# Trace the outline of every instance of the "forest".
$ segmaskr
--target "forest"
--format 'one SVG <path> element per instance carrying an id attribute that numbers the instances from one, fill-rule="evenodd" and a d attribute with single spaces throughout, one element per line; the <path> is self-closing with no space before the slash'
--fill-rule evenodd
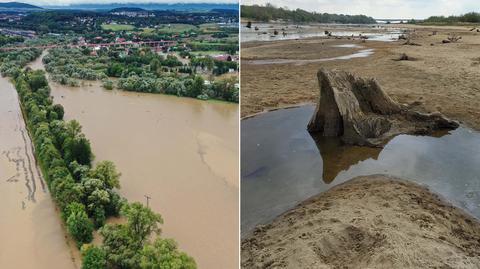
<path id="1" fill-rule="evenodd" d="M 83 49 L 71 48 L 57 48 L 49 50 L 49 54 L 43 58 L 46 70 L 51 76 L 52 80 L 65 85 L 76 86 L 80 84 L 79 80 L 102 80 L 105 88 L 111 89 L 115 86 L 122 90 L 153 93 L 158 93 L 203 99 L 214 99 L 232 102 L 238 102 L 239 96 L 235 78 L 216 79 L 209 84 L 205 82 L 203 76 L 197 73 L 205 70 L 213 75 L 221 75 L 231 69 L 238 70 L 238 64 L 234 62 L 218 61 L 208 57 L 200 58 L 190 55 L 190 65 L 185 65 L 172 55 L 163 56 L 153 52 L 149 49 L 133 49 L 127 54 L 121 50 L 99 50 L 96 56 L 92 56 L 92 51 L 87 48 Z M 115 78 L 115 82 L 110 78 Z"/>
<path id="2" fill-rule="evenodd" d="M 475 12 L 471 12 L 458 16 L 432 16 L 423 21 L 423 23 L 429 24 L 430 23 L 434 23 L 434 24 L 438 23 L 445 24 L 466 23 L 480 23 L 480 13 Z"/>
<path id="3" fill-rule="evenodd" d="M 120 187 L 119 179 L 121 175 L 117 170 L 115 164 L 110 161 L 100 161 L 93 165 L 94 155 L 91 149 L 90 142 L 83 133 L 81 125 L 75 120 L 67 121 L 63 120 L 64 110 L 61 105 L 54 104 L 50 95 L 50 89 L 44 71 L 39 70 L 33 71 L 27 68 L 11 75 L 18 93 L 25 121 L 34 145 L 36 157 L 53 198 L 61 212 L 61 217 L 65 224 L 68 232 L 82 252 L 82 269 L 126 268 L 158 268 L 195 269 L 196 264 L 193 258 L 178 250 L 176 241 L 160 238 L 160 225 L 164 222 L 161 216 L 139 203 L 130 203 L 116 192 Z M 99 232 L 103 239 L 102 245 L 90 245 L 95 229 Z M 108 217 L 121 217 L 124 221 L 120 224 L 105 224 Z"/>
<path id="4" fill-rule="evenodd" d="M 348 24 L 346 23 L 359 24 L 367 24 L 376 23 L 374 18 L 363 15 L 352 15 L 334 14 L 310 12 L 301 9 L 291 10 L 284 8 L 278 8 L 271 4 L 266 4 L 265 6 L 255 5 L 250 6 L 244 5 L 241 6 L 241 17 L 253 20 L 266 22 L 274 20 L 282 20 L 300 23 L 310 23 L 314 22 L 319 23 L 341 23 Z"/>

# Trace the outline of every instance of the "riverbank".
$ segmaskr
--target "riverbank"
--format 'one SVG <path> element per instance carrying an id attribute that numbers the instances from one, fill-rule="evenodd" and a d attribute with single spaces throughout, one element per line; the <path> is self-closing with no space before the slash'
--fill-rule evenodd
<path id="1" fill-rule="evenodd" d="M 425 188 L 405 180 L 385 175 L 373 175 L 355 178 L 335 187 L 302 203 L 293 209 L 283 214 L 267 225 L 257 227 L 252 234 L 242 240 L 242 255 L 241 260 L 242 268 L 422 268 L 476 268 L 480 262 L 480 222 L 443 200 L 437 195 Z"/>
<path id="2" fill-rule="evenodd" d="M 477 51 L 480 46 L 480 33 L 470 31 L 470 27 L 454 26 L 421 26 L 420 25 L 388 25 L 387 27 L 404 29 L 413 32 L 411 42 L 421 45 L 403 45 L 405 40 L 390 42 L 373 41 L 367 40 L 364 44 L 361 40 L 314 38 L 294 40 L 242 43 L 241 77 L 242 81 L 242 118 L 267 110 L 301 104 L 316 102 L 319 93 L 316 73 L 320 67 L 342 69 L 360 76 L 375 77 L 386 92 L 398 102 L 411 104 L 421 111 L 440 111 L 448 117 L 458 120 L 470 127 L 480 130 L 480 56 Z M 346 44 L 353 44 L 375 51 L 372 55 L 344 60 L 322 61 L 307 63 L 254 64 L 248 61 L 263 59 L 293 59 L 306 60 L 336 57 L 350 54 L 361 49 L 349 47 L 337 47 Z M 447 44 L 441 42 L 450 35 L 458 35 L 463 37 L 459 42 Z M 403 52 L 415 59 L 410 61 L 396 61 Z M 371 31 L 367 26 L 363 31 Z"/>

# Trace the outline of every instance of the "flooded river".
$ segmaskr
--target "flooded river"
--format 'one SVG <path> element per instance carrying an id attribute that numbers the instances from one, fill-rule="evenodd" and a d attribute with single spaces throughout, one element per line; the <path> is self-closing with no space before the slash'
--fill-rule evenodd
<path id="1" fill-rule="evenodd" d="M 25 126 L 14 87 L 6 78 L 0 78 L 0 268 L 51 269 L 62 269 L 77 268 L 72 260 L 70 249 L 65 240 L 65 232 L 61 225 L 61 220 L 52 201 L 46 185 L 36 164 L 33 154 L 31 141 Z"/>
<path id="2" fill-rule="evenodd" d="M 238 188 L 238 120 L 239 110 L 237 105 L 221 102 L 207 101 L 156 94 L 147 94 L 119 91 L 106 91 L 97 83 L 75 88 L 66 87 L 50 82 L 55 102 L 64 105 L 66 119 L 77 119 L 83 127 L 83 131 L 90 140 L 97 160 L 113 160 L 122 174 L 120 192 L 131 201 L 146 202 L 145 195 L 151 196 L 150 205 L 154 211 L 161 213 L 165 221 L 162 230 L 163 236 L 176 239 L 181 249 L 187 252 L 195 258 L 200 268 L 223 269 L 238 268 Z"/>
<path id="3" fill-rule="evenodd" d="M 480 144 L 480 134 L 463 127 L 453 131 L 438 133 L 434 136 L 421 136 L 401 135 L 394 138 L 382 149 L 343 145 L 337 138 L 312 137 L 305 128 L 314 110 L 314 106 L 308 105 L 296 108 L 283 109 L 258 115 L 242 121 L 241 126 L 242 130 L 241 207 L 242 236 L 251 231 L 256 225 L 266 223 L 302 201 L 356 176 L 382 173 L 406 178 L 423 185 L 440 194 L 450 201 L 480 219 Z"/>

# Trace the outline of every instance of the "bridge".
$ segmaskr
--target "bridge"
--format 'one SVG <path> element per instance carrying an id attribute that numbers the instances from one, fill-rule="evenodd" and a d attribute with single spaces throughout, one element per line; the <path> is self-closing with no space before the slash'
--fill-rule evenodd
<path id="1" fill-rule="evenodd" d="M 102 47 L 121 46 L 125 46 L 129 45 L 138 46 L 148 46 L 156 48 L 157 50 L 162 48 L 166 46 L 171 46 L 177 42 L 175 41 L 169 41 L 162 40 L 158 41 L 139 41 L 135 42 L 131 41 L 120 42 L 100 43 L 95 43 L 73 44 L 56 44 L 40 45 L 26 46 L 4 47 L 0 47 L 0 51 L 8 51 L 22 49 L 36 48 L 41 49 L 46 49 L 62 47 L 74 48 L 87 47 L 97 47 L 104 48 Z"/>

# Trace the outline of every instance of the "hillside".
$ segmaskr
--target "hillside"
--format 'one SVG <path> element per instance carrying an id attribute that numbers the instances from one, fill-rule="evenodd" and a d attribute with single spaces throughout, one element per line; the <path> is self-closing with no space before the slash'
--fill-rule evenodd
<path id="1" fill-rule="evenodd" d="M 145 9 L 134 7 L 119 7 L 121 8 L 117 8 L 110 10 L 110 13 L 117 12 L 141 12 L 146 11 Z"/>
<path id="2" fill-rule="evenodd" d="M 301 9 L 291 10 L 283 8 L 278 8 L 268 3 L 266 6 L 253 5 L 251 6 L 241 5 L 241 17 L 258 21 L 262 21 L 266 22 L 274 20 L 282 20 L 300 23 L 314 22 L 321 23 L 340 23 L 365 24 L 376 23 L 374 18 L 363 15 L 353 15 L 333 14 L 309 12 Z"/>
<path id="3" fill-rule="evenodd" d="M 4 3 L 0 3 L 0 9 L 43 9 L 40 7 L 24 3 L 16 2 L 8 2 Z"/>
<path id="4" fill-rule="evenodd" d="M 147 10 L 165 10 L 188 11 L 208 11 L 214 9 L 229 9 L 238 10 L 238 5 L 236 4 L 194 3 L 177 3 L 173 4 L 163 3 L 152 3 L 144 2 L 146 3 L 132 1 L 131 3 L 99 3 L 97 4 L 93 3 L 62 5 L 57 6 L 55 5 L 49 5 L 44 7 L 54 9 L 70 9 L 93 10 L 110 10 L 118 8 L 123 8 L 127 6 L 130 8 L 139 8 Z"/>

